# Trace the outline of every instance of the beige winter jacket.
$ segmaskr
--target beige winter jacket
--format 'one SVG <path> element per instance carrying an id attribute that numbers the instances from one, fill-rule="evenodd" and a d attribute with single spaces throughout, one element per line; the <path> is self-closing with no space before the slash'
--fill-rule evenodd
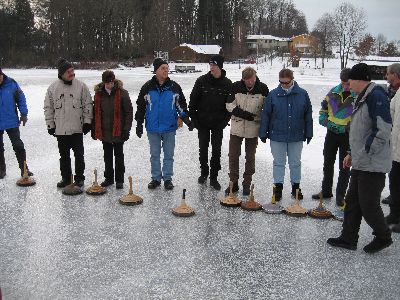
<path id="1" fill-rule="evenodd" d="M 400 162 L 400 89 L 398 89 L 395 95 L 391 100 L 390 106 L 390 110 L 393 124 L 392 131 L 392 159 L 397 162 Z"/>
<path id="2" fill-rule="evenodd" d="M 63 80 L 58 80 L 51 84 L 48 88 L 44 102 L 44 111 L 47 129 L 56 128 L 55 133 L 57 135 L 71 135 L 75 133 L 82 133 L 82 127 L 84 123 L 92 124 L 91 123 L 93 116 L 93 107 L 91 95 L 87 86 L 82 82 L 73 78 L 72 85 L 64 84 Z"/>

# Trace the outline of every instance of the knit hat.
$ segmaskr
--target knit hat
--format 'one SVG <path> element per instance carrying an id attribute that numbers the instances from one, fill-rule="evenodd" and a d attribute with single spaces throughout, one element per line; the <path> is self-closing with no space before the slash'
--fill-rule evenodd
<path id="1" fill-rule="evenodd" d="M 115 76 L 114 72 L 110 70 L 107 70 L 103 72 L 102 77 L 102 82 L 105 83 L 109 83 L 114 81 L 115 80 Z"/>
<path id="2" fill-rule="evenodd" d="M 168 64 L 167 65 L 169 64 L 161 58 L 156 58 L 153 63 L 154 68 L 154 72 L 156 72 L 159 67 L 164 64 Z"/>
<path id="3" fill-rule="evenodd" d="M 224 60 L 223 56 L 219 55 L 216 55 L 212 56 L 209 62 L 210 64 L 214 64 L 218 66 L 222 71 L 223 67 L 223 64 Z"/>
<path id="4" fill-rule="evenodd" d="M 62 79 L 61 78 L 61 77 L 68 69 L 73 68 L 73 66 L 70 62 L 63 58 L 60 58 L 57 63 L 58 71 L 58 78 Z"/>
<path id="5" fill-rule="evenodd" d="M 369 68 L 367 64 L 363 63 L 359 63 L 359 64 L 354 65 L 351 69 L 349 76 L 349 79 L 355 80 L 370 81 L 371 81 L 371 73 Z"/>

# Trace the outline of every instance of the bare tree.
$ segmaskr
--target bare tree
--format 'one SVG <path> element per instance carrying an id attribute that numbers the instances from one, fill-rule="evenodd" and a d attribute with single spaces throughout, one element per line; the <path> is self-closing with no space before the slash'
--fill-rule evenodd
<path id="1" fill-rule="evenodd" d="M 377 54 L 380 55 L 381 55 L 381 53 L 387 42 L 387 41 L 386 37 L 382 34 L 381 33 L 379 34 L 378 35 L 376 39 L 377 49 Z"/>
<path id="2" fill-rule="evenodd" d="M 349 3 L 343 3 L 337 7 L 333 13 L 333 17 L 335 21 L 332 25 L 335 31 L 333 43 L 339 47 L 339 52 L 341 64 L 342 69 L 347 66 L 348 57 L 350 52 L 358 43 L 361 38 L 366 27 L 366 20 L 367 18 L 365 12 L 362 8 L 357 8 Z"/>
<path id="3" fill-rule="evenodd" d="M 333 22 L 333 18 L 331 14 L 327 13 L 325 13 L 319 18 L 314 26 L 312 33 L 312 35 L 317 37 L 319 39 L 322 59 L 322 68 L 324 68 L 324 65 L 327 52 L 328 51 L 330 50 L 333 44 L 334 39 L 335 35 L 334 27 L 332 26 Z"/>

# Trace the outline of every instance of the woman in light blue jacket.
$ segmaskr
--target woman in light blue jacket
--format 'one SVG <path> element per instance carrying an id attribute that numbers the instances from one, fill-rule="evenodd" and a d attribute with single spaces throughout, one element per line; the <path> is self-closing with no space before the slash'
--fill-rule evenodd
<path id="1" fill-rule="evenodd" d="M 267 138 L 271 140 L 270 145 L 273 158 L 273 175 L 275 187 L 275 197 L 277 201 L 281 200 L 285 173 L 286 157 L 288 158 L 292 188 L 292 196 L 294 197 L 297 189 L 300 189 L 301 172 L 301 154 L 304 141 L 310 142 L 313 136 L 312 106 L 308 94 L 304 89 L 300 88 L 294 80 L 293 72 L 289 69 L 282 69 L 279 73 L 279 86 L 270 92 L 265 100 L 261 117 L 261 123 L 259 135 L 261 141 L 265 143 Z M 299 199 L 304 198 L 300 190 L 299 195 Z"/>

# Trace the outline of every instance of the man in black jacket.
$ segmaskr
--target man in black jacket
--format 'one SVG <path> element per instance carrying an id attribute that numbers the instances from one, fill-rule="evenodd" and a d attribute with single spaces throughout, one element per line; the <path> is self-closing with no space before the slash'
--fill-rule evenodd
<path id="1" fill-rule="evenodd" d="M 210 176 L 210 184 L 215 190 L 220 190 L 221 186 L 218 181 L 218 173 L 221 168 L 220 159 L 223 134 L 223 130 L 228 124 L 230 117 L 229 113 L 226 109 L 226 103 L 231 92 L 232 82 L 226 77 L 226 73 L 223 69 L 223 64 L 224 58 L 220 55 L 214 55 L 210 61 L 210 72 L 199 77 L 196 82 L 190 96 L 189 109 L 189 114 L 195 126 L 198 130 L 199 146 L 199 156 L 201 172 L 198 182 L 203 185 L 206 181 L 209 174 Z M 208 149 L 210 141 L 211 134 L 212 155 L 209 168 L 208 161 Z"/>

